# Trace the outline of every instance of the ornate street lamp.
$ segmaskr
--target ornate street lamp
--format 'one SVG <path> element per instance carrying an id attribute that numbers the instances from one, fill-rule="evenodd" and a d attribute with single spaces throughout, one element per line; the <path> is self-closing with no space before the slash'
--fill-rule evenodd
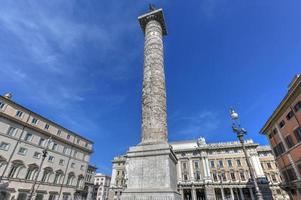
<path id="1" fill-rule="evenodd" d="M 49 146 L 52 142 L 52 137 L 50 137 L 50 138 L 46 140 L 46 144 L 42 152 L 42 160 L 38 169 L 38 171 L 34 179 L 34 180 L 30 193 L 28 197 L 28 200 L 32 200 L 34 196 L 35 188 L 36 183 L 38 178 L 41 171 L 41 169 L 45 160 L 45 159 L 47 156 L 48 152 L 48 148 Z"/>
<path id="2" fill-rule="evenodd" d="M 239 116 L 232 107 L 230 110 L 230 116 L 232 120 L 232 129 L 234 133 L 236 133 L 239 140 L 242 145 L 243 150 L 246 160 L 247 165 L 250 173 L 251 180 L 253 181 L 255 190 L 256 199 L 259 200 L 263 200 L 263 197 L 259 188 L 255 177 L 255 173 L 250 162 L 246 149 L 244 141 L 244 135 L 246 135 L 247 131 L 243 128 L 241 126 L 239 120 Z"/>

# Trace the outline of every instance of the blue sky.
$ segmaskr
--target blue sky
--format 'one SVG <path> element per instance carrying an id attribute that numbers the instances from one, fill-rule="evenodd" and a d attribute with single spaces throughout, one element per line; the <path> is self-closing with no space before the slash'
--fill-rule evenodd
<path id="1" fill-rule="evenodd" d="M 92 163 L 96 164 L 100 172 L 110 174 L 112 157 L 125 153 L 129 146 L 137 145 L 140 139 L 141 95 L 143 60 L 143 35 L 137 21 L 137 17 L 147 11 L 149 1 L 133 0 L 124 1 L 110 0 L 45 1 L 3 0 L 0 6 L 0 93 L 13 92 L 15 101 L 33 110 L 90 139 L 95 141 L 95 152 L 92 157 Z M 163 7 L 169 34 L 165 39 L 165 64 L 168 102 L 168 115 L 169 137 L 170 141 L 193 139 L 203 136 L 209 142 L 227 141 L 237 139 L 231 131 L 231 124 L 228 114 L 229 107 L 234 106 L 240 114 L 242 124 L 248 131 L 247 138 L 252 138 L 263 145 L 267 143 L 266 138 L 259 134 L 259 130 L 285 94 L 289 83 L 294 75 L 300 71 L 301 61 L 301 22 L 300 1 L 289 1 L 205 0 L 175 1 L 151 1 L 159 7 Z"/>

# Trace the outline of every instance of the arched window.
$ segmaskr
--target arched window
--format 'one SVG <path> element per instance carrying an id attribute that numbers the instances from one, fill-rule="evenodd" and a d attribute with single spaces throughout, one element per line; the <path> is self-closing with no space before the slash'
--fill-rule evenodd
<path id="1" fill-rule="evenodd" d="M 296 103 L 294 107 L 295 112 L 299 111 L 301 108 L 301 101 L 300 101 Z"/>
<path id="2" fill-rule="evenodd" d="M 28 167 L 28 168 L 25 178 L 27 180 L 34 180 L 35 177 L 39 167 L 37 166 L 39 165 L 34 164 L 30 164 Z"/>
<path id="3" fill-rule="evenodd" d="M 75 176 L 73 172 L 71 172 L 68 174 L 67 183 L 65 184 L 69 185 L 73 185 L 73 183 Z"/>
<path id="4" fill-rule="evenodd" d="M 61 180 L 64 174 L 62 170 L 57 170 L 55 174 L 54 181 L 54 182 L 52 183 L 57 184 L 61 183 Z"/>
<path id="5" fill-rule="evenodd" d="M 20 170 L 25 167 L 24 163 L 20 160 L 15 160 L 14 162 L 13 160 L 8 176 L 10 178 L 17 178 Z"/>
<path id="6" fill-rule="evenodd" d="M 53 169 L 49 167 L 45 167 L 47 168 L 44 168 L 44 170 L 41 181 L 44 182 L 48 182 L 51 174 L 53 173 Z"/>
<path id="7" fill-rule="evenodd" d="M 77 180 L 77 184 L 76 187 L 82 187 L 83 186 L 83 182 L 84 176 L 83 175 L 79 175 Z"/>

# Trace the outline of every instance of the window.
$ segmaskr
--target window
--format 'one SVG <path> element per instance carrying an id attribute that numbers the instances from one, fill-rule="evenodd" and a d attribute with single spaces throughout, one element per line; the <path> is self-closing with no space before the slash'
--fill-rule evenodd
<path id="1" fill-rule="evenodd" d="M 50 194 L 49 199 L 47 200 L 55 200 L 56 198 L 56 194 Z"/>
<path id="2" fill-rule="evenodd" d="M 77 139 L 77 144 L 81 143 L 80 142 L 80 139 L 78 137 Z"/>
<path id="3" fill-rule="evenodd" d="M 279 124 L 279 127 L 282 128 L 285 126 L 285 123 L 283 119 Z"/>
<path id="4" fill-rule="evenodd" d="M 216 173 L 213 173 L 213 179 L 214 181 L 218 181 L 218 177 Z"/>
<path id="5" fill-rule="evenodd" d="M 221 178 L 222 176 L 223 181 L 227 181 L 226 175 L 223 171 L 221 174 Z"/>
<path id="6" fill-rule="evenodd" d="M 199 167 L 199 162 L 197 161 L 194 162 L 195 169 L 198 169 Z"/>
<path id="7" fill-rule="evenodd" d="M 295 112 L 298 112 L 301 108 L 301 101 L 299 101 L 294 107 Z"/>
<path id="8" fill-rule="evenodd" d="M 223 167 L 223 161 L 221 160 L 219 160 L 219 167 Z"/>
<path id="9" fill-rule="evenodd" d="M 241 162 L 238 158 L 237 162 L 237 166 L 239 166 L 240 168 L 241 164 Z"/>
<path id="10" fill-rule="evenodd" d="M 61 131 L 60 128 L 57 132 L 57 135 L 60 136 L 61 135 Z"/>
<path id="11" fill-rule="evenodd" d="M 228 167 L 232 167 L 232 161 L 230 160 L 226 161 L 228 162 Z"/>
<path id="12" fill-rule="evenodd" d="M 54 184 L 58 184 L 59 183 L 62 176 L 63 176 L 63 172 L 59 171 L 58 170 L 55 174 L 55 177 L 53 182 Z"/>
<path id="13" fill-rule="evenodd" d="M 53 162 L 55 158 L 53 156 L 49 156 L 48 160 L 49 162 Z"/>
<path id="14" fill-rule="evenodd" d="M 211 161 L 210 162 L 211 167 L 215 167 L 215 163 L 213 160 Z"/>
<path id="15" fill-rule="evenodd" d="M 45 144 L 45 139 L 41 138 L 40 138 L 39 142 L 39 146 L 44 146 Z"/>
<path id="16" fill-rule="evenodd" d="M 70 135 L 68 133 L 67 138 L 68 139 L 70 139 Z"/>
<path id="17" fill-rule="evenodd" d="M 15 136 L 16 130 L 16 128 L 14 127 L 9 127 L 8 132 L 7 130 L 7 135 L 14 136 Z"/>
<path id="18" fill-rule="evenodd" d="M 34 167 L 30 167 L 30 169 L 29 167 L 25 176 L 25 179 L 28 180 L 33 180 L 35 175 L 35 173 L 38 169 Z"/>
<path id="19" fill-rule="evenodd" d="M 71 166 L 71 168 L 75 168 L 75 163 L 72 163 Z M 119 171 L 118 170 L 118 172 L 119 172 Z"/>
<path id="20" fill-rule="evenodd" d="M 293 111 L 291 111 L 287 114 L 286 119 L 289 120 L 294 116 L 294 115 Z"/>
<path id="21" fill-rule="evenodd" d="M 69 200 L 69 195 L 67 194 L 63 194 L 63 200 Z"/>
<path id="22" fill-rule="evenodd" d="M 67 181 L 67 185 L 72 185 L 73 183 L 74 178 L 74 174 L 73 173 L 69 173 Z"/>
<path id="23" fill-rule="evenodd" d="M 45 125 L 44 129 L 47 130 L 49 129 L 50 125 L 49 124 L 45 124 Z"/>
<path id="24" fill-rule="evenodd" d="M 182 163 L 183 169 L 187 169 L 187 163 L 185 162 Z"/>
<path id="25" fill-rule="evenodd" d="M 274 153 L 276 157 L 277 157 L 283 153 L 285 152 L 284 146 L 283 145 L 281 141 L 280 143 L 273 148 Z"/>
<path id="26" fill-rule="evenodd" d="M 268 169 L 272 169 L 271 163 L 267 163 L 267 165 Z"/>
<path id="27" fill-rule="evenodd" d="M 42 154 L 38 152 L 34 152 L 34 153 L 33 157 L 36 158 L 38 158 L 39 159 L 41 155 Z"/>
<path id="28" fill-rule="evenodd" d="M 24 139 L 26 141 L 31 141 L 33 136 L 31 133 L 27 133 Z"/>
<path id="29" fill-rule="evenodd" d="M 38 193 L 36 196 L 35 200 L 43 200 L 44 196 L 44 194 Z"/>
<path id="30" fill-rule="evenodd" d="M 67 150 L 67 147 L 64 147 L 63 149 L 63 153 L 66 154 Z"/>
<path id="31" fill-rule="evenodd" d="M 290 181 L 293 181 L 297 179 L 297 177 L 295 171 L 294 172 L 293 168 L 291 168 L 287 170 L 287 174 Z"/>
<path id="32" fill-rule="evenodd" d="M 16 113 L 16 117 L 22 117 L 23 113 L 23 112 L 18 110 Z"/>
<path id="33" fill-rule="evenodd" d="M 273 134 L 275 135 L 279 132 L 278 131 L 275 127 L 273 130 Z"/>
<path id="34" fill-rule="evenodd" d="M 3 109 L 5 104 L 4 102 L 0 102 L 0 109 Z"/>
<path id="35" fill-rule="evenodd" d="M 22 155 L 26 155 L 27 149 L 22 147 L 20 147 L 18 153 Z"/>
<path id="36" fill-rule="evenodd" d="M 53 142 L 52 149 L 53 150 L 57 150 L 57 148 L 58 144 L 54 143 Z"/>
<path id="37" fill-rule="evenodd" d="M 77 151 L 74 151 L 73 153 L 73 157 L 77 157 Z"/>
<path id="38" fill-rule="evenodd" d="M 5 142 L 1 142 L 0 145 L 0 149 L 2 150 L 6 150 L 6 152 L 9 148 L 10 144 L 9 144 Z"/>
<path id="39" fill-rule="evenodd" d="M 200 180 L 200 172 L 198 170 L 196 173 L 196 180 Z"/>
<path id="40" fill-rule="evenodd" d="M 26 200 L 27 198 L 27 194 L 25 193 L 19 193 L 18 196 L 17 200 Z"/>
<path id="41" fill-rule="evenodd" d="M 244 172 L 240 172 L 240 176 L 242 181 L 245 181 L 246 180 Z"/>
<path id="42" fill-rule="evenodd" d="M 38 123 L 38 119 L 34 118 L 33 118 L 31 123 L 35 125 L 39 124 Z"/>
<path id="43" fill-rule="evenodd" d="M 273 182 L 277 182 L 277 180 L 275 174 L 270 175 L 272 176 L 272 180 Z"/>
<path id="44" fill-rule="evenodd" d="M 299 127 L 295 129 L 294 132 L 295 137 L 298 142 L 301 142 L 301 128 Z"/>
<path id="45" fill-rule="evenodd" d="M 188 179 L 188 178 L 187 174 L 184 174 L 183 177 L 184 181 L 187 181 Z"/>
<path id="46" fill-rule="evenodd" d="M 60 159 L 59 163 L 60 165 L 64 165 L 64 160 L 62 159 Z"/>
<path id="47" fill-rule="evenodd" d="M 85 145 L 86 149 L 88 147 L 88 143 L 86 141 Z"/>
<path id="48" fill-rule="evenodd" d="M 235 173 L 233 172 L 230 173 L 231 177 L 231 180 L 234 181 L 236 180 Z"/>
<path id="49" fill-rule="evenodd" d="M 285 139 L 286 143 L 289 149 L 290 148 L 294 146 L 294 143 L 290 135 L 288 135 Z"/>

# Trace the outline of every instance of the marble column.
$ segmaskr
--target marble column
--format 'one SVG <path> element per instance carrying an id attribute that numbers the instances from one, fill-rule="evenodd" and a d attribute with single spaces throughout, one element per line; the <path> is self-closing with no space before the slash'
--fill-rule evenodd
<path id="1" fill-rule="evenodd" d="M 183 200 L 184 199 L 184 195 L 183 190 L 180 186 L 180 191 L 181 199 Z"/>
<path id="2" fill-rule="evenodd" d="M 193 162 L 191 158 L 189 160 L 190 176 L 191 177 L 190 180 L 192 181 L 196 180 L 194 179 L 194 175 Z"/>
<path id="3" fill-rule="evenodd" d="M 230 188 L 231 198 L 231 200 L 234 200 L 234 197 L 233 188 Z"/>
<path id="4" fill-rule="evenodd" d="M 249 190 L 251 197 L 252 200 L 256 200 L 255 199 L 252 188 L 249 188 Z"/>
<path id="5" fill-rule="evenodd" d="M 224 200 L 225 199 L 224 188 L 223 187 L 219 189 L 221 189 L 222 200 L 223 199 Z"/>
<path id="6" fill-rule="evenodd" d="M 177 171 L 178 181 L 181 181 L 182 180 L 182 176 L 181 163 L 179 160 L 176 166 L 177 167 Z"/>
<path id="7" fill-rule="evenodd" d="M 140 25 L 144 34 L 144 66 L 142 96 L 142 113 L 141 140 L 140 144 L 129 148 L 126 155 L 127 175 L 127 186 L 121 196 L 121 200 L 146 200 L 150 199 L 163 200 L 180 200 L 181 196 L 177 190 L 177 158 L 171 147 L 167 141 L 167 123 L 165 82 L 163 52 L 163 36 L 167 34 L 163 11 L 161 8 L 157 9 L 150 5 L 150 10 L 146 13 L 138 17 Z"/>
<path id="8" fill-rule="evenodd" d="M 242 188 L 239 188 L 239 192 L 240 194 L 241 200 L 245 200 Z"/>
<path id="9" fill-rule="evenodd" d="M 192 199 L 193 200 L 197 200 L 196 197 L 197 199 L 196 194 L 196 190 L 197 189 L 193 188 L 191 189 Z"/>
<path id="10" fill-rule="evenodd" d="M 204 157 L 201 157 L 201 161 L 203 165 L 203 168 L 204 178 L 207 178 L 208 176 L 207 172 L 207 168 L 206 164 L 205 159 Z"/>
<path id="11" fill-rule="evenodd" d="M 142 97 L 142 135 L 141 142 L 142 144 L 167 142 L 167 124 L 166 101 L 165 76 L 164 69 L 163 46 L 163 35 L 166 34 L 165 24 L 156 18 L 159 15 L 149 15 L 146 23 L 143 28 L 145 36 L 144 51 L 144 65 Z M 153 20 L 149 18 L 153 16 Z"/>
<path id="12" fill-rule="evenodd" d="M 210 178 L 211 177 L 210 172 L 210 168 L 209 164 L 208 157 L 203 158 L 205 159 L 206 168 L 207 174 L 207 178 Z"/>

